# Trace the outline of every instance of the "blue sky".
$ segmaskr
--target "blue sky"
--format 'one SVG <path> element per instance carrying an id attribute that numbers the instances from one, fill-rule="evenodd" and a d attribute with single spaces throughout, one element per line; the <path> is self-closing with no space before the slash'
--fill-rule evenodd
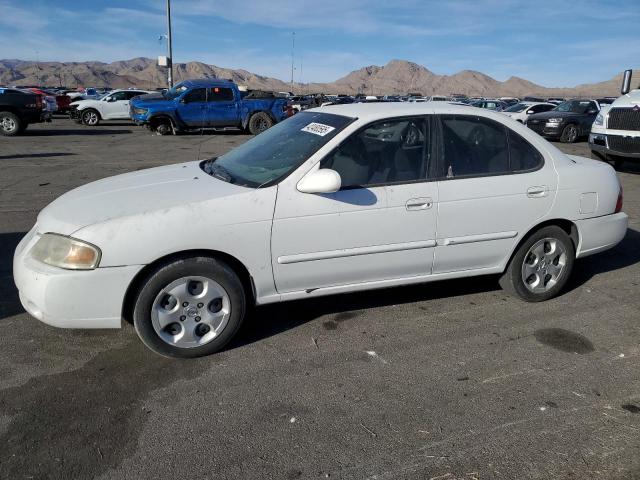
<path id="1" fill-rule="evenodd" d="M 292 30 L 296 32 L 295 81 L 331 81 L 365 65 L 383 65 L 392 59 L 405 59 L 421 64 L 438 74 L 450 74 L 466 69 L 477 70 L 504 81 L 513 74 L 546 86 L 568 86 L 607 80 L 626 68 L 640 68 L 640 0 L 438 0 L 403 0 L 389 1 L 367 0 L 243 0 L 237 3 L 226 0 L 173 0 L 174 40 L 174 62 L 195 60 L 231 68 L 243 68 L 253 72 L 286 80 L 290 79 Z M 157 38 L 165 32 L 164 0 L 0 0 L 0 58 L 76 61 L 92 60 L 109 61 L 164 54 L 165 47 Z"/>

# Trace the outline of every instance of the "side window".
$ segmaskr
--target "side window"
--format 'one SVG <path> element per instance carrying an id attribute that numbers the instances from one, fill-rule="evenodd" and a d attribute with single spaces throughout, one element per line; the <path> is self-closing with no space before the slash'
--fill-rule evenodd
<path id="1" fill-rule="evenodd" d="M 126 93 L 126 99 L 129 100 L 137 96 L 145 94 L 143 92 L 135 91 L 129 91 L 127 92 Z"/>
<path id="2" fill-rule="evenodd" d="M 233 101 L 234 99 L 234 95 L 232 89 L 228 88 L 216 87 L 209 89 L 209 95 L 208 102 Z"/>
<path id="3" fill-rule="evenodd" d="M 509 173 L 509 161 L 506 130 L 502 125 L 494 121 L 481 117 L 443 115 L 442 119 L 444 167 L 446 176 L 450 178 Z"/>
<path id="4" fill-rule="evenodd" d="M 128 99 L 127 94 L 129 92 L 120 91 L 122 92 L 117 92 L 111 95 L 112 101 L 117 101 L 126 100 Z"/>
<path id="5" fill-rule="evenodd" d="M 509 151 L 510 155 L 511 169 L 513 172 L 534 170 L 540 167 L 543 163 L 543 157 L 535 148 L 519 135 L 509 129 L 508 135 L 509 139 Z"/>
<path id="6" fill-rule="evenodd" d="M 200 102 L 206 102 L 206 88 L 199 88 L 190 91 L 186 94 L 184 98 L 187 103 Z"/>
<path id="7" fill-rule="evenodd" d="M 422 118 L 404 118 L 375 123 L 352 135 L 330 154 L 322 160 L 320 167 L 334 169 L 340 174 L 342 181 L 342 188 L 409 182 L 426 179 L 428 153 L 427 155 L 428 122 Z"/>

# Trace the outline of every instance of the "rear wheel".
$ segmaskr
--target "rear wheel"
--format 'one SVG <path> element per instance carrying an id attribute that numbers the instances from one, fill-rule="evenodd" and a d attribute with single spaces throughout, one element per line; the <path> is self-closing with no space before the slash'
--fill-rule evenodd
<path id="1" fill-rule="evenodd" d="M 26 124 L 23 125 L 23 123 L 18 116 L 11 112 L 0 112 L 0 134 L 7 136 L 13 136 L 17 135 L 26 128 Z"/>
<path id="2" fill-rule="evenodd" d="M 249 121 L 248 128 L 251 134 L 256 135 L 268 129 L 273 125 L 273 121 L 267 113 L 263 112 L 258 112 L 251 117 Z"/>
<path id="3" fill-rule="evenodd" d="M 562 133 L 560 140 L 563 143 L 574 143 L 578 138 L 579 134 L 577 126 L 573 124 L 568 124 L 570 125 L 565 126 Z"/>
<path id="4" fill-rule="evenodd" d="M 535 232 L 527 238 L 517 250 L 500 280 L 500 284 L 504 289 L 528 302 L 536 302 L 550 299 L 558 295 L 565 285 L 571 273 L 575 259 L 575 248 L 571 239 L 563 229 L 557 226 L 546 226 Z"/>
<path id="5" fill-rule="evenodd" d="M 89 109 L 84 111 L 81 115 L 82 123 L 88 126 L 97 126 L 100 122 L 100 116 L 97 110 Z"/>
<path id="6" fill-rule="evenodd" d="M 142 286 L 135 304 L 133 318 L 136 331 L 145 345 L 160 355 L 177 358 L 191 358 L 212 354 L 223 348 L 236 334 L 244 319 L 246 307 L 245 293 L 240 280 L 233 270 L 225 263 L 209 257 L 191 257 L 173 261 L 161 266 L 149 275 Z"/>

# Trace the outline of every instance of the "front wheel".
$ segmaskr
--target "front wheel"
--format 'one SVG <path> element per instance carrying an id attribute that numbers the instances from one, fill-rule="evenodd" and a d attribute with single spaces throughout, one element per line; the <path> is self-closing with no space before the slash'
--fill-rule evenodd
<path id="1" fill-rule="evenodd" d="M 263 112 L 258 112 L 251 117 L 249 121 L 248 128 L 251 134 L 256 135 L 263 132 L 269 128 L 273 125 L 273 121 L 267 113 Z"/>
<path id="2" fill-rule="evenodd" d="M 547 226 L 531 234 L 517 250 L 500 280 L 500 284 L 504 289 L 528 302 L 536 302 L 548 300 L 558 295 L 564 287 L 571 273 L 575 259 L 575 248 L 571 239 L 564 230 L 557 226 Z"/>
<path id="3" fill-rule="evenodd" d="M 97 111 L 93 110 L 87 110 L 82 113 L 81 119 L 82 117 L 82 123 L 88 126 L 96 126 L 98 125 L 100 121 L 100 117 Z"/>
<path id="4" fill-rule="evenodd" d="M 209 257 L 191 257 L 173 261 L 158 268 L 147 277 L 142 286 L 134 306 L 133 319 L 136 332 L 146 346 L 160 355 L 177 358 L 192 358 L 212 354 L 220 350 L 232 339 L 239 329 L 244 319 L 246 308 L 246 297 L 241 281 L 232 269 L 224 263 Z"/>
<path id="5" fill-rule="evenodd" d="M 572 124 L 568 124 L 570 125 L 565 126 L 562 132 L 560 140 L 563 143 L 574 143 L 578 138 L 579 134 L 577 126 Z"/>

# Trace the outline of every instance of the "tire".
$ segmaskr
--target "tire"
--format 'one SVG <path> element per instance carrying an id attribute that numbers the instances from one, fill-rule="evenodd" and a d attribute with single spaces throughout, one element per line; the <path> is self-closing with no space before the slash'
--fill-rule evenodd
<path id="1" fill-rule="evenodd" d="M 170 121 L 166 120 L 168 121 L 163 121 L 156 126 L 155 131 L 156 134 L 162 136 L 166 135 L 170 135 L 173 133 L 173 129 Z"/>
<path id="2" fill-rule="evenodd" d="M 562 132 L 560 139 L 561 143 L 574 143 L 578 139 L 579 135 L 578 127 L 574 124 L 570 124 L 565 126 Z"/>
<path id="3" fill-rule="evenodd" d="M 95 126 L 99 125 L 100 121 L 100 115 L 97 110 L 92 109 L 88 109 L 81 112 L 81 119 L 83 124 L 89 126 Z"/>
<path id="4" fill-rule="evenodd" d="M 175 358 L 193 358 L 212 354 L 222 349 L 235 335 L 243 323 L 246 310 L 246 298 L 244 289 L 240 280 L 234 271 L 224 262 L 208 257 L 189 257 L 165 263 L 149 274 L 143 282 L 134 304 L 133 321 L 136 332 L 144 344 L 153 351 L 163 356 Z"/>
<path id="5" fill-rule="evenodd" d="M 21 133 L 26 127 L 18 116 L 11 112 L 6 112 L 2 111 L 4 112 L 0 112 L 0 135 L 7 136 L 15 136 Z"/>
<path id="6" fill-rule="evenodd" d="M 564 230 L 557 226 L 548 226 L 540 229 L 531 234 L 520 246 L 511 259 L 506 270 L 500 279 L 500 284 L 503 289 L 527 302 L 538 302 L 548 300 L 558 295 L 563 289 L 571 274 L 575 260 L 575 248 L 571 239 Z"/>
<path id="7" fill-rule="evenodd" d="M 250 133 L 254 135 L 258 135 L 272 126 L 274 122 L 268 114 L 264 112 L 258 112 L 252 115 L 248 123 L 248 128 Z"/>

